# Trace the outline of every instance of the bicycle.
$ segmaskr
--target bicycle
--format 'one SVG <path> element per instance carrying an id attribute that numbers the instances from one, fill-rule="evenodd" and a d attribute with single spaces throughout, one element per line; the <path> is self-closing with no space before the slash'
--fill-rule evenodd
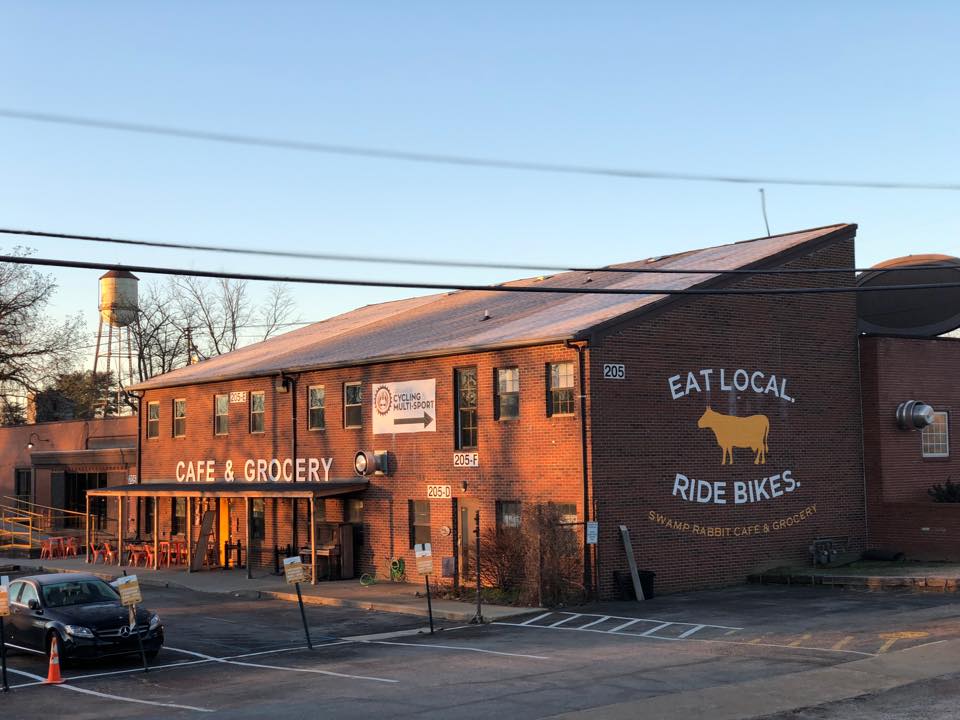
<path id="1" fill-rule="evenodd" d="M 390 582 L 405 582 L 405 563 L 403 559 L 393 559 L 390 563 Z M 375 584 L 379 581 L 375 570 L 371 573 L 363 573 L 360 577 L 360 584 L 365 587 Z"/>

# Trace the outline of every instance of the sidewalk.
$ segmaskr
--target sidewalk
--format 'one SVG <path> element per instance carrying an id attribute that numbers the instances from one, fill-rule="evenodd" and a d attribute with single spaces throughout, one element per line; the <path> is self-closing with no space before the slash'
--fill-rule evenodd
<path id="1" fill-rule="evenodd" d="M 793 584 L 859 588 L 873 590 L 892 590 L 909 589 L 944 592 L 956 592 L 960 584 L 960 563 L 860 562 L 838 567 L 780 567 L 749 576 L 748 582 L 763 584 Z"/>
<path id="2" fill-rule="evenodd" d="M 848 699 L 867 694 L 881 692 L 932 678 L 954 674 L 960 663 L 960 639 L 936 642 L 857 661 L 763 679 L 665 695 L 553 716 L 554 720 L 667 720 L 683 717 L 708 717 L 712 720 L 747 720 Z"/>
<path id="3" fill-rule="evenodd" d="M 205 570 L 189 574 L 183 569 L 151 569 L 98 564 L 86 564 L 82 558 L 29 559 L 0 557 L 0 567 L 17 566 L 29 572 L 38 572 L 41 566 L 45 572 L 90 572 L 110 581 L 124 572 L 135 574 L 144 587 L 173 587 L 206 593 L 222 593 L 242 597 L 265 597 L 296 602 L 296 591 L 280 577 L 257 571 L 252 579 L 247 579 L 245 570 Z M 380 582 L 367 587 L 361 586 L 358 579 L 341 581 L 323 581 L 315 585 L 303 584 L 301 590 L 305 604 L 347 607 L 428 617 L 426 598 L 416 596 L 426 591 L 422 584 Z M 475 617 L 476 604 L 452 600 L 432 599 L 433 613 L 435 619 L 469 622 Z M 537 608 L 515 607 L 484 604 L 482 609 L 484 620 L 494 621 L 535 612 Z"/>

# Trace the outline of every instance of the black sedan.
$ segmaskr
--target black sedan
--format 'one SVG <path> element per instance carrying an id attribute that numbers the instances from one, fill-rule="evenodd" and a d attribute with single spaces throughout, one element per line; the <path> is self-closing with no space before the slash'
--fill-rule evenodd
<path id="1" fill-rule="evenodd" d="M 165 641 L 160 617 L 141 607 L 137 607 L 135 628 L 131 626 L 129 609 L 121 605 L 119 595 L 112 586 L 94 575 L 61 573 L 24 577 L 11 581 L 9 588 L 10 614 L 5 624 L 6 642 L 12 648 L 48 655 L 53 637 L 57 637 L 61 660 L 84 659 L 139 653 L 138 633 L 148 659 L 155 657 Z"/>

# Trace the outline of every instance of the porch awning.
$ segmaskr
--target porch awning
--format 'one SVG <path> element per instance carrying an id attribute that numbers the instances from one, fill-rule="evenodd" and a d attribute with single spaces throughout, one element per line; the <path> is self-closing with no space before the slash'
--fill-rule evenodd
<path id="1" fill-rule="evenodd" d="M 156 482 L 88 489 L 86 493 L 88 497 L 182 497 L 205 498 L 216 497 L 239 498 L 247 497 L 260 498 L 318 498 L 349 494 L 364 491 L 369 485 L 367 480 L 357 478 L 346 480 L 333 480 L 325 482 L 193 482 L 189 483 L 177 482 Z"/>

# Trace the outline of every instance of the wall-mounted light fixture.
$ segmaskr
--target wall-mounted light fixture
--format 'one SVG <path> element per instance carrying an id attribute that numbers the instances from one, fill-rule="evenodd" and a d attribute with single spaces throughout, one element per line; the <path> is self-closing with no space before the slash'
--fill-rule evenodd
<path id="1" fill-rule="evenodd" d="M 50 440 L 45 438 L 41 438 L 36 432 L 32 432 L 29 437 L 29 440 L 26 446 L 29 450 L 33 448 L 37 442 L 48 442 L 49 444 Z"/>
<path id="2" fill-rule="evenodd" d="M 934 422 L 934 409 L 929 405 L 920 401 L 914 400 L 908 400 L 901 403 L 896 410 L 896 420 L 898 427 L 902 430 L 921 430 Z"/>
<path id="3" fill-rule="evenodd" d="M 357 475 L 365 477 L 372 475 L 385 475 L 389 474 L 389 463 L 387 451 L 377 451 L 361 450 L 356 453 L 354 463 L 354 468 Z"/>

